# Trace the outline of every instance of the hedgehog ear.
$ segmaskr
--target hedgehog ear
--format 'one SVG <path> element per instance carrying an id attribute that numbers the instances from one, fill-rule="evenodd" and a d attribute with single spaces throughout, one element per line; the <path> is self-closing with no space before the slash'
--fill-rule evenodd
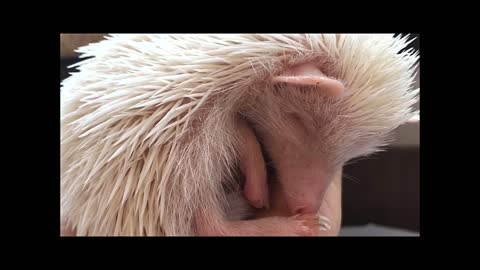
<path id="1" fill-rule="evenodd" d="M 292 85 L 315 86 L 330 96 L 335 97 L 339 97 L 343 95 L 344 89 L 344 85 L 339 81 L 335 79 L 329 78 L 317 67 L 311 63 L 306 63 L 290 68 L 279 75 L 273 77 L 272 80 L 273 83 L 284 83 Z"/>

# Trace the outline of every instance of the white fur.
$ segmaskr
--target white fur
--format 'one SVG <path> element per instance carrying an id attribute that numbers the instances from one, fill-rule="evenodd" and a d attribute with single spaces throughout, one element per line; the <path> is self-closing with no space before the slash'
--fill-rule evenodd
<path id="1" fill-rule="evenodd" d="M 61 84 L 61 216 L 77 231 L 77 235 L 193 235 L 193 217 L 197 213 L 208 215 L 207 210 L 221 207 L 227 200 L 221 184 L 235 184 L 232 176 L 237 160 L 238 147 L 235 126 L 235 114 L 245 108 L 249 96 L 263 95 L 261 85 L 273 74 L 277 74 L 289 66 L 314 59 L 323 62 L 328 68 L 330 75 L 339 79 L 346 85 L 346 97 L 325 110 L 334 108 L 342 117 L 329 118 L 331 141 L 343 146 L 331 150 L 333 162 L 341 163 L 351 158 L 372 152 L 385 143 L 384 138 L 389 132 L 412 116 L 410 107 L 417 99 L 418 90 L 411 90 L 418 54 L 409 52 L 397 54 L 406 44 L 406 39 L 394 38 L 390 35 L 311 35 L 305 34 L 267 35 L 261 34 L 217 35 L 165 35 L 136 34 L 108 36 L 106 40 L 79 49 L 83 57 L 94 56 L 77 65 L 79 70 Z"/>

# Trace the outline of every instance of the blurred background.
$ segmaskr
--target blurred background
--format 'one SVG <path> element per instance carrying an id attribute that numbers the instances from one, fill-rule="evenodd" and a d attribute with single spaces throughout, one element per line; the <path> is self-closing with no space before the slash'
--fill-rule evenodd
<path id="1" fill-rule="evenodd" d="M 419 236 L 420 226 L 420 218 L 419 137 L 419 120 L 407 123 L 396 129 L 394 135 L 395 141 L 385 151 L 351 163 L 345 166 L 344 171 L 342 202 L 343 206 L 343 211 L 341 236 Z M 69 72 L 74 72 L 75 70 L 66 68 L 78 61 L 78 54 L 73 51 L 78 47 L 102 40 L 105 34 L 61 34 L 60 39 L 61 46 L 60 57 L 60 79 L 62 80 L 69 76 Z M 417 34 L 410 34 L 411 38 L 416 38 L 409 46 L 419 50 L 419 38 Z M 419 87 L 420 72 L 417 72 L 416 87 Z M 419 109 L 419 104 L 416 104 L 416 109 Z"/>

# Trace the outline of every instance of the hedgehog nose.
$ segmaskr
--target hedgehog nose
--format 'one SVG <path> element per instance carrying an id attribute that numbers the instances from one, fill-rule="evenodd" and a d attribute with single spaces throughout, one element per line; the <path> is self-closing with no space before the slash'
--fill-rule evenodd
<path id="1" fill-rule="evenodd" d="M 291 213 L 296 214 L 314 214 L 318 212 L 321 206 L 323 199 L 325 188 L 319 186 L 314 189 L 310 190 L 309 189 L 308 193 L 298 193 L 289 199 L 287 199 L 287 204 L 289 208 Z"/>
<path id="2" fill-rule="evenodd" d="M 287 206 L 292 214 L 316 214 L 319 210 L 323 201 L 323 198 L 327 188 L 334 178 L 334 173 L 325 170 L 306 168 L 300 166 L 296 168 L 291 167 L 285 170 L 280 170 L 280 181 L 284 193 Z"/>

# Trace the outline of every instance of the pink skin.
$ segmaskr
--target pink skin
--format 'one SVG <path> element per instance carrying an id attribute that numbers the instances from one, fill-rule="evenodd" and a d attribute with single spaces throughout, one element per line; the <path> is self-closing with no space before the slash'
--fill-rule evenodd
<path id="1" fill-rule="evenodd" d="M 302 128 L 298 119 L 290 118 L 289 125 L 293 127 L 293 131 L 299 140 L 295 142 L 286 137 L 281 134 L 264 134 L 264 142 L 268 152 L 269 152 L 277 170 L 279 190 L 281 189 L 288 208 L 292 214 L 307 213 L 318 213 L 326 190 L 333 180 L 337 173 L 338 169 L 332 167 L 323 159 L 322 155 L 305 146 L 310 138 L 306 129 Z"/>
<path id="2" fill-rule="evenodd" d="M 268 208 L 269 202 L 268 193 L 267 176 L 264 159 L 263 158 L 260 145 L 253 131 L 246 122 L 242 121 L 240 123 L 240 133 L 243 140 L 242 143 L 242 150 L 240 157 L 240 168 L 245 178 L 244 195 L 253 207 L 258 208 Z"/>
<path id="3" fill-rule="evenodd" d="M 196 215 L 196 234 L 200 236 L 334 236 L 339 234 L 341 216 L 341 199 L 341 170 L 332 173 L 316 165 L 322 163 L 307 151 L 299 152 L 292 143 L 276 138 L 270 138 L 270 149 L 274 153 L 273 158 L 279 160 L 279 166 L 280 178 L 269 187 L 266 186 L 263 158 L 259 159 L 260 165 L 243 160 L 242 170 L 246 181 L 244 193 L 250 203 L 268 200 L 271 208 L 258 210 L 255 220 L 231 221 L 224 220 L 221 212 L 215 209 Z M 248 155 L 261 157 L 261 149 L 250 127 L 244 126 L 241 133 L 246 141 L 253 140 L 244 144 L 251 147 L 244 147 L 244 158 Z M 320 216 L 327 217 L 328 229 L 321 220 Z M 260 172 L 252 172 L 252 170 L 259 170 Z"/>
<path id="4" fill-rule="evenodd" d="M 321 229 L 314 235 L 321 236 L 335 236 L 339 234 L 341 223 L 341 186 L 342 172 L 340 169 L 335 176 L 333 181 L 327 188 L 323 197 L 320 208 L 317 213 L 318 215 L 328 219 L 327 223 L 331 227 L 326 230 Z M 269 210 L 260 211 L 256 214 L 256 218 L 261 218 L 279 216 L 287 217 L 293 215 L 287 204 L 285 192 L 279 181 L 272 183 L 270 189 L 270 196 L 271 206 Z"/>
<path id="5" fill-rule="evenodd" d="M 295 215 L 291 215 L 282 205 L 285 200 L 283 194 L 274 188 L 272 198 L 269 198 L 269 188 L 267 184 L 267 178 L 264 160 L 261 151 L 260 145 L 252 129 L 245 122 L 241 122 L 240 134 L 243 143 L 242 148 L 240 167 L 245 178 L 244 195 L 251 205 L 257 208 L 268 208 L 270 199 L 275 206 L 274 211 L 278 216 L 269 215 L 269 210 L 260 214 L 258 219 L 253 220 L 235 221 L 227 221 L 223 219 L 223 213 L 215 209 L 196 215 L 196 233 L 200 236 L 317 236 L 325 232 L 322 227 L 318 215 L 314 210 L 309 213 L 299 212 Z M 299 171 L 297 170 L 291 172 L 294 173 Z"/>
<path id="6" fill-rule="evenodd" d="M 269 192 L 266 183 L 266 174 L 260 147 L 252 130 L 246 125 L 242 123 L 241 134 L 244 139 L 243 153 L 241 155 L 241 169 L 245 177 L 245 185 L 244 194 L 248 201 L 257 209 L 268 205 L 264 202 L 270 201 L 271 209 L 257 212 L 257 219 L 245 221 L 221 221 L 213 226 L 208 220 L 221 220 L 221 213 L 213 213 L 203 216 L 197 217 L 197 231 L 198 235 L 271 236 L 330 236 L 337 235 L 340 228 L 341 214 L 341 169 L 330 166 L 320 154 L 305 147 L 308 143 L 297 144 L 282 134 L 263 134 L 265 145 L 274 163 L 278 173 L 278 181 L 271 186 Z M 333 97 L 340 97 L 344 90 L 343 84 L 335 80 L 328 78 L 312 64 L 304 64 L 287 71 L 283 74 L 272 79 L 276 82 L 318 86 L 320 90 Z M 307 142 L 311 137 L 298 119 L 290 118 L 289 123 L 300 142 Z M 321 225 L 319 216 L 327 216 L 330 228 L 326 230 Z"/>

